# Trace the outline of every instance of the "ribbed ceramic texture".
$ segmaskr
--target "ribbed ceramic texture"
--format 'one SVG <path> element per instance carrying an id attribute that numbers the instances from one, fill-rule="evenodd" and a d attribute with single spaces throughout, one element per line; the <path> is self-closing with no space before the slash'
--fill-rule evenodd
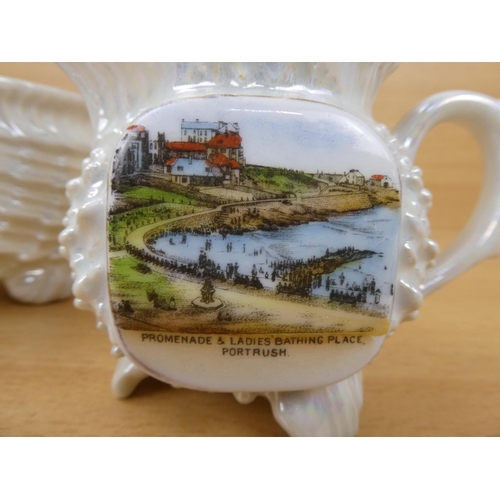
<path id="1" fill-rule="evenodd" d="M 65 193 L 65 185 L 69 179 L 79 175 L 83 158 L 88 154 L 91 142 L 91 127 L 83 100 L 76 94 L 22 81 L 0 77 L 0 279 L 12 297 L 23 302 L 38 304 L 69 297 L 71 293 L 71 281 L 69 265 L 58 253 L 58 235 L 62 228 L 62 220 L 69 206 Z"/>

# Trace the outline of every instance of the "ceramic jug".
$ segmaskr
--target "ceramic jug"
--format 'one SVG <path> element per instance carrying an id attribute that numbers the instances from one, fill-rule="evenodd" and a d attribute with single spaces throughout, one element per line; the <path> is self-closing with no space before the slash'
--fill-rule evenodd
<path id="1" fill-rule="evenodd" d="M 362 401 L 361 370 L 376 354 L 401 321 L 415 318 L 425 296 L 483 258 L 496 255 L 498 247 L 499 179 L 497 140 L 500 123 L 499 103 L 481 94 L 452 91 L 429 98 L 404 118 L 393 134 L 370 115 L 378 85 L 396 66 L 388 63 L 159 63 L 153 64 L 62 64 L 81 91 L 92 122 L 94 141 L 91 155 L 84 162 L 81 176 L 68 183 L 67 192 L 71 203 L 60 238 L 62 254 L 68 258 L 74 275 L 75 306 L 95 311 L 99 328 L 108 332 L 118 364 L 111 386 L 118 397 L 127 397 L 144 377 L 151 376 L 177 387 L 234 393 L 239 402 L 249 402 L 261 394 L 269 399 L 276 419 L 290 435 L 355 435 Z M 433 125 L 447 119 L 462 120 L 478 138 L 485 152 L 486 184 L 474 217 L 448 251 L 437 257 L 437 245 L 429 239 L 428 211 L 432 196 L 423 186 L 420 169 L 412 164 L 420 141 Z"/>

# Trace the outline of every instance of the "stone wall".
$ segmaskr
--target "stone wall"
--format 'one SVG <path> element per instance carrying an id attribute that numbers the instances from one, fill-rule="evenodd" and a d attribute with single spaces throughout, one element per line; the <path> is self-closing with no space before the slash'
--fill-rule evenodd
<path id="1" fill-rule="evenodd" d="M 303 198 L 297 201 L 297 203 L 316 209 L 334 210 L 340 212 L 344 212 L 354 210 L 359 210 L 371 208 L 372 204 L 367 193 L 357 193 L 353 194 L 341 194 L 321 196 L 316 198 Z"/>
<path id="2" fill-rule="evenodd" d="M 167 222 L 165 224 L 158 227 L 145 234 L 144 239 L 146 243 L 147 243 L 166 232 L 171 231 L 180 231 L 199 230 L 217 227 L 217 222 L 220 215 L 220 211 L 215 211 L 208 213 L 202 213 L 190 215 L 189 217 L 180 220 Z"/>

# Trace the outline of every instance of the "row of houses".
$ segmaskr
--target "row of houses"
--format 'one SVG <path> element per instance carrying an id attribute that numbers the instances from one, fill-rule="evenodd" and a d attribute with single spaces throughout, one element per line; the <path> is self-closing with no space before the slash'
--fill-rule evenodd
<path id="1" fill-rule="evenodd" d="M 146 171 L 152 171 L 163 174 L 173 182 L 182 185 L 240 185 L 241 171 L 246 163 L 238 123 L 198 121 L 185 121 L 183 118 L 180 129 L 180 140 L 172 141 L 166 140 L 165 133 L 158 132 L 156 139 L 150 138 L 149 132 L 144 126 L 137 124 L 129 126 L 115 153 L 113 171 L 116 178 Z M 367 186 L 391 188 L 395 184 L 387 175 L 373 175 L 368 179 L 358 170 L 352 169 L 342 174 L 321 174 L 320 176 L 335 184 L 344 185 Z"/>
<path id="2" fill-rule="evenodd" d="M 240 171 L 246 165 L 238 123 L 214 122 L 201 122 L 197 119 L 193 122 L 187 122 L 183 118 L 180 133 L 181 141 L 167 141 L 164 133 L 158 132 L 156 139 L 150 139 L 148 130 L 143 125 L 131 125 L 116 150 L 113 169 L 115 176 L 125 176 L 144 171 L 154 171 L 163 173 L 176 183 L 187 185 L 191 184 L 202 185 L 223 185 L 240 183 Z"/>
<path id="3" fill-rule="evenodd" d="M 390 188 L 394 187 L 394 183 L 390 177 L 386 175 L 373 175 L 369 178 L 366 178 L 358 169 L 352 169 L 348 172 L 344 172 L 343 174 L 337 174 L 325 175 L 332 182 L 336 184 L 343 185 L 365 186 L 374 187 Z"/>

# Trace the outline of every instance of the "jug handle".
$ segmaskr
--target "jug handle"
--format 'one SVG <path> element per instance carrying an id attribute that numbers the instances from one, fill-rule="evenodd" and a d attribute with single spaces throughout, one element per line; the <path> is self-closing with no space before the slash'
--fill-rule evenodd
<path id="1" fill-rule="evenodd" d="M 413 163 L 418 148 L 426 133 L 437 124 L 447 121 L 452 121 L 465 125 L 477 140 L 481 148 L 484 160 L 484 183 L 479 201 L 471 218 L 465 227 L 453 242 L 436 260 L 434 265 L 427 270 L 420 290 L 426 295 L 437 289 L 485 258 L 496 256 L 500 253 L 500 101 L 480 93 L 461 91 L 449 91 L 434 95 L 424 100 L 412 110 L 399 122 L 394 131 L 395 137 L 400 141 L 403 155 L 409 157 Z"/>

